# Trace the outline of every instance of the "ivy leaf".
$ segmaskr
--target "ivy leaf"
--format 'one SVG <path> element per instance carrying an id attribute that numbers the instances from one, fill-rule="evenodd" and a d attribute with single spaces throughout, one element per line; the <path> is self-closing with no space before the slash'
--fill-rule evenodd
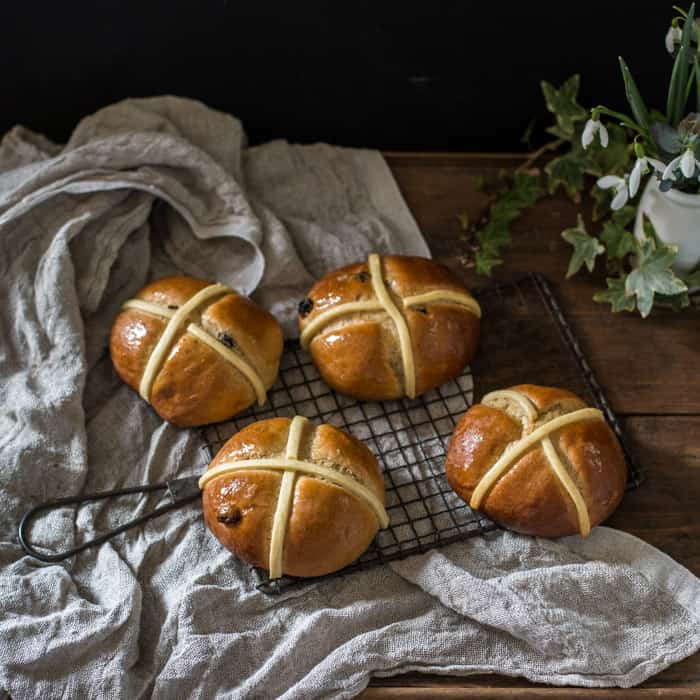
<path id="1" fill-rule="evenodd" d="M 576 138 L 574 131 L 574 135 L 566 132 L 556 124 L 545 129 L 546 132 L 551 134 L 564 141 L 574 141 Z"/>
<path id="2" fill-rule="evenodd" d="M 679 294 L 670 296 L 662 294 L 656 294 L 653 303 L 670 308 L 675 312 L 679 312 L 684 308 L 688 307 L 690 303 L 688 294 L 686 291 Z"/>
<path id="3" fill-rule="evenodd" d="M 588 116 L 587 110 L 580 106 L 576 100 L 579 88 L 580 76 L 576 74 L 566 80 L 558 90 L 547 81 L 541 81 L 541 87 L 548 110 L 555 115 L 561 135 L 570 139 L 574 135 L 575 123 L 584 119 Z"/>
<path id="4" fill-rule="evenodd" d="M 607 290 L 596 292 L 593 297 L 594 301 L 601 303 L 610 303 L 612 312 L 629 311 L 634 311 L 636 304 L 634 296 L 627 296 L 625 286 L 625 276 L 615 278 L 606 278 Z"/>
<path id="5" fill-rule="evenodd" d="M 477 273 L 486 276 L 491 276 L 493 267 L 500 264 L 504 261 L 488 246 L 484 247 L 482 246 L 475 254 L 475 269 Z"/>
<path id="6" fill-rule="evenodd" d="M 609 137 L 608 147 L 604 148 L 596 140 L 585 152 L 580 145 L 580 139 L 574 142 L 575 147 L 580 148 L 585 160 L 585 172 L 595 177 L 600 177 L 607 174 L 618 174 L 629 169 L 630 161 L 630 154 L 625 129 L 615 124 L 608 124 L 607 128 Z"/>
<path id="7" fill-rule="evenodd" d="M 515 173 L 513 180 L 513 186 L 512 190 L 501 198 L 501 205 L 513 208 L 518 208 L 518 215 L 521 210 L 532 206 L 544 193 L 540 179 L 537 175 L 533 175 L 526 173 Z"/>
<path id="8" fill-rule="evenodd" d="M 635 216 L 635 208 L 631 206 L 627 206 L 622 209 L 614 213 L 612 217 L 604 224 L 600 239 L 605 245 L 607 260 L 622 259 L 628 254 L 636 251 L 636 242 L 632 233 L 625 228 Z"/>
<path id="9" fill-rule="evenodd" d="M 636 219 L 637 207 L 631 205 L 627 205 L 616 211 L 612 212 L 611 219 L 616 223 L 626 227 Z"/>
<path id="10" fill-rule="evenodd" d="M 636 296 L 638 310 L 644 319 L 648 316 L 653 306 L 655 294 L 674 296 L 688 291 L 685 283 L 672 272 L 671 266 L 676 256 L 677 248 L 661 243 L 651 235 L 637 245 L 637 267 L 627 276 L 625 289 L 627 294 Z"/>
<path id="11" fill-rule="evenodd" d="M 576 197 L 583 187 L 584 181 L 584 177 L 585 161 L 572 152 L 552 160 L 545 166 L 545 171 L 548 177 L 548 190 L 551 195 L 561 186 L 574 201 Z"/>
<path id="12" fill-rule="evenodd" d="M 561 234 L 562 238 L 567 242 L 571 244 L 574 248 L 566 275 L 567 279 L 577 273 L 581 268 L 585 264 L 590 273 L 593 271 L 596 257 L 605 250 L 596 237 L 590 236 L 587 232 L 581 215 L 579 213 L 578 218 L 577 226 L 564 230 Z"/>
<path id="13" fill-rule="evenodd" d="M 612 199 L 612 194 L 611 190 L 607 190 L 597 187 L 593 187 L 588 191 L 594 202 L 592 217 L 594 221 L 597 221 L 604 217 L 609 215 L 610 211 L 610 206 Z"/>
<path id="14" fill-rule="evenodd" d="M 475 258 L 476 271 L 480 274 L 490 276 L 492 269 L 495 265 L 501 264 L 500 249 L 511 242 L 510 224 L 521 215 L 523 210 L 531 207 L 544 193 L 540 176 L 527 173 L 515 173 L 510 188 L 500 193 L 490 209 L 488 223 L 474 233 L 479 246 Z"/>
<path id="15" fill-rule="evenodd" d="M 476 238 L 481 247 L 491 247 L 495 253 L 501 246 L 508 245 L 511 241 L 511 237 L 507 221 L 499 221 L 491 219 L 484 227 L 476 233 Z"/>
<path id="16" fill-rule="evenodd" d="M 700 287 L 700 267 L 698 267 L 685 276 L 683 280 L 688 288 L 691 289 L 696 287 Z"/>

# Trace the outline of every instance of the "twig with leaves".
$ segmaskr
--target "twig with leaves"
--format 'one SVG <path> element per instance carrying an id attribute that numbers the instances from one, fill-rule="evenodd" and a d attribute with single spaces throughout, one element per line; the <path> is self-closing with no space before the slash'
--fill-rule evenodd
<path id="1" fill-rule="evenodd" d="M 469 246 L 468 262 L 481 274 L 490 275 L 494 266 L 501 264 L 503 251 L 511 242 L 510 225 L 548 191 L 551 195 L 561 189 L 574 201 L 579 203 L 588 175 L 598 179 L 591 193 L 594 200 L 593 219 L 601 228 L 599 235 L 590 235 L 580 214 L 577 225 L 562 232 L 562 238 L 574 248 L 566 276 L 577 274 L 584 266 L 592 273 L 600 256 L 605 254 L 607 289 L 595 294 L 594 300 L 610 303 L 613 311 L 637 311 L 646 318 L 655 302 L 679 309 L 688 305 L 687 288 L 700 284 L 700 269 L 681 280 L 671 269 L 677 249 L 660 241 L 647 220 L 643 237 L 638 240 L 630 231 L 636 208 L 629 203 L 638 193 L 643 176 L 657 176 L 661 192 L 672 188 L 691 193 L 700 193 L 700 32 L 692 5 L 687 13 L 679 8 L 666 35 L 666 47 L 674 57 L 665 115 L 647 107 L 624 59 L 618 59 L 631 116 L 600 105 L 588 111 L 577 102 L 580 78 L 575 74 L 558 89 L 544 80 L 541 85 L 547 108 L 556 121 L 546 131 L 555 138 L 535 150 L 515 172 L 503 173 L 496 183 L 489 183 L 485 188 L 494 196 L 486 220 L 474 226 L 460 216 Z M 685 113 L 695 86 L 695 112 Z M 559 153 L 541 168 L 536 165 L 552 152 Z M 604 124 L 600 118 L 604 116 L 615 120 Z"/>

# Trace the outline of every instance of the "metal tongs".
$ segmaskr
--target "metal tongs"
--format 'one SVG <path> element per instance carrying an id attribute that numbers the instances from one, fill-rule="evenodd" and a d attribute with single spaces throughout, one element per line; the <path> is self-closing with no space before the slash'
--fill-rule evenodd
<path id="1" fill-rule="evenodd" d="M 29 510 L 21 519 L 18 529 L 19 542 L 26 553 L 41 561 L 51 563 L 62 561 L 90 547 L 99 545 L 127 530 L 142 524 L 151 519 L 178 508 L 199 498 L 201 493 L 198 484 L 199 477 L 191 476 L 176 479 L 153 485 L 131 487 L 46 501 Z M 37 550 L 29 541 L 27 533 L 31 522 L 40 513 L 66 506 L 107 499 L 137 493 L 149 493 L 163 490 L 167 492 L 170 502 L 75 547 L 66 551 L 49 554 L 45 554 Z"/>

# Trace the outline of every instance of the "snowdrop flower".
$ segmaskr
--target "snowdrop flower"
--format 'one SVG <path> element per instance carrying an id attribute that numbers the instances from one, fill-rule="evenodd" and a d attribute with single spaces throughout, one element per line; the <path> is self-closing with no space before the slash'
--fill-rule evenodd
<path id="1" fill-rule="evenodd" d="M 586 123 L 582 136 L 582 145 L 585 150 L 590 146 L 594 139 L 596 134 L 598 134 L 601 145 L 605 149 L 608 145 L 609 140 L 607 128 L 600 122 L 597 114 L 594 113 L 592 117 Z"/>
<path id="2" fill-rule="evenodd" d="M 661 172 L 665 169 L 665 165 L 661 161 L 646 156 L 642 154 L 639 154 L 629 177 L 629 194 L 630 198 L 634 198 L 640 186 L 641 177 L 649 172 L 653 169 L 657 171 Z"/>
<path id="3" fill-rule="evenodd" d="M 627 203 L 629 196 L 627 182 L 625 178 L 612 175 L 606 175 L 597 180 L 597 186 L 603 189 L 609 189 L 614 188 L 615 194 L 610 207 L 614 210 L 619 210 Z"/>
<path id="4" fill-rule="evenodd" d="M 686 178 L 691 178 L 695 171 L 697 164 L 700 168 L 700 164 L 695 157 L 694 149 L 692 146 L 687 148 L 681 157 L 680 167 L 683 174 Z"/>
<path id="5" fill-rule="evenodd" d="M 691 145 L 684 151 L 682 155 L 676 157 L 668 164 L 663 172 L 662 179 L 676 180 L 674 172 L 679 166 L 683 175 L 687 178 L 691 178 L 695 172 L 696 166 L 700 168 L 700 162 L 695 157 L 694 150 Z"/>
<path id="6" fill-rule="evenodd" d="M 682 32 L 675 22 L 669 27 L 669 29 L 665 38 L 665 45 L 667 50 L 669 54 L 673 54 L 675 49 L 675 45 L 681 43 Z"/>

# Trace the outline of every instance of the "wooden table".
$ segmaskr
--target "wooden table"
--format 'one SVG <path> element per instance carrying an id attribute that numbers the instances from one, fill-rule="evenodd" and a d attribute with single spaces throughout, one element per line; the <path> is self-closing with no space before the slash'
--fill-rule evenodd
<path id="1" fill-rule="evenodd" d="M 563 228 L 574 225 L 579 207 L 562 195 L 544 199 L 513 226 L 514 244 L 505 254 L 505 265 L 495 269 L 493 280 L 508 281 L 527 271 L 537 271 L 547 276 L 612 406 L 617 413 L 646 472 L 645 484 L 628 494 L 608 525 L 632 533 L 662 550 L 700 576 L 700 381 L 700 310 L 654 312 L 646 321 L 633 314 L 611 314 L 608 306 L 595 303 L 590 297 L 601 285 L 602 274 L 594 278 L 582 272 L 568 282 L 564 279 L 571 248 L 559 236 Z M 434 257 L 462 275 L 466 283 L 474 289 L 490 282 L 459 263 L 463 246 L 456 214 L 466 211 L 472 220 L 478 219 L 487 204 L 487 197 L 476 189 L 476 177 L 518 165 L 519 156 L 460 154 L 385 154 L 401 190 L 431 248 Z M 700 698 L 700 653 L 677 664 L 637 688 L 626 690 L 559 689 L 495 675 L 448 677 L 413 673 L 389 678 L 375 678 L 362 696 L 363 700 L 393 698 L 516 698 L 520 699 L 617 697 L 622 698 Z"/>

